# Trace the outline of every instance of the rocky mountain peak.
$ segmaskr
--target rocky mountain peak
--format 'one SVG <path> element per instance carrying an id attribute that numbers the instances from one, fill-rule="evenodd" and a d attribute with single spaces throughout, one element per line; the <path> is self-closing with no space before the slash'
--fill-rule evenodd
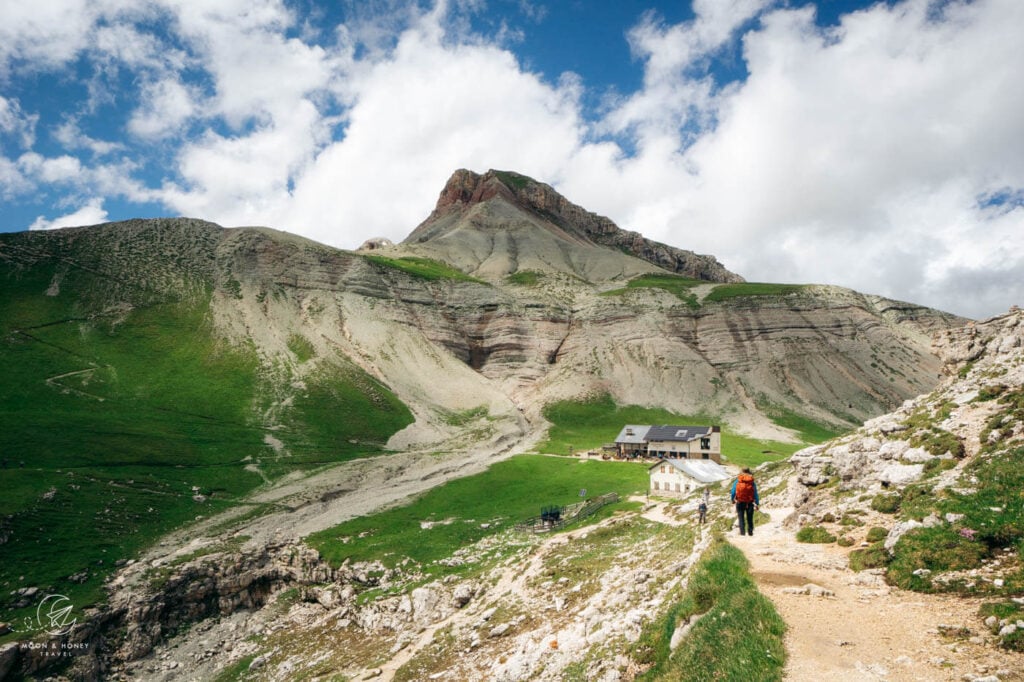
<path id="1" fill-rule="evenodd" d="M 651 240 L 636 232 L 621 229 L 610 219 L 589 211 L 567 199 L 549 185 L 512 171 L 490 170 L 483 174 L 460 168 L 449 178 L 441 192 L 434 210 L 402 243 L 409 245 L 431 244 L 433 255 L 443 257 L 445 249 L 458 248 L 454 242 L 464 243 L 467 231 L 508 231 L 511 226 L 537 228 L 554 236 L 561 245 L 600 247 L 635 257 L 668 271 L 689 277 L 717 282 L 743 282 L 743 278 L 729 271 L 712 256 L 698 254 Z M 502 208 L 488 212 L 486 208 L 497 203 L 503 204 Z M 456 232 L 462 233 L 458 240 L 448 240 Z M 456 255 L 452 260 L 464 260 Z"/>
<path id="2" fill-rule="evenodd" d="M 434 210 L 434 214 L 448 210 L 452 207 L 466 206 L 488 201 L 498 195 L 510 201 L 517 201 L 514 189 L 518 180 L 536 184 L 532 179 L 517 174 L 491 170 L 482 175 L 466 169 L 459 169 L 454 172 L 441 192 Z"/>

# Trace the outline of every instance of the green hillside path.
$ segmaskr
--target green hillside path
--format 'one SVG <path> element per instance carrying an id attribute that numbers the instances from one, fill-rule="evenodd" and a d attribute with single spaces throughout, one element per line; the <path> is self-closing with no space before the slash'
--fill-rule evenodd
<path id="1" fill-rule="evenodd" d="M 815 682 L 859 680 L 913 681 L 922 680 L 962 680 L 1008 672 L 1011 676 L 1000 679 L 1017 679 L 1024 667 L 1024 655 L 996 649 L 978 614 L 978 600 L 910 592 L 887 586 L 880 569 L 855 572 L 848 569 L 847 551 L 835 545 L 797 543 L 794 529 L 782 526 L 794 509 L 761 507 L 772 519 L 756 529 L 753 536 L 740 536 L 735 527 L 728 533 L 728 540 L 743 551 L 751 565 L 751 573 L 787 624 L 786 647 L 789 658 L 784 680 Z M 942 635 L 966 627 L 971 636 L 956 638 Z"/>

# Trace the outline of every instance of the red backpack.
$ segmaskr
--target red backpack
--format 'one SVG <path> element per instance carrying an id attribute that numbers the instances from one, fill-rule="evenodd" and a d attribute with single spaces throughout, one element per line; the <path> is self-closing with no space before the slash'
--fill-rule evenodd
<path id="1" fill-rule="evenodd" d="M 743 473 L 738 476 L 735 492 L 735 502 L 753 502 L 755 498 L 754 491 L 754 477 L 750 474 Z"/>

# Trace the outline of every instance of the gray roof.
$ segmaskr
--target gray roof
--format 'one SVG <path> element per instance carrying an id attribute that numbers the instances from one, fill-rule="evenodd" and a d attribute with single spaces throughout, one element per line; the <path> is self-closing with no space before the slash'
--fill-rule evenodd
<path id="1" fill-rule="evenodd" d="M 637 444 L 641 444 L 645 442 L 648 431 L 652 427 L 648 425 L 625 425 L 615 440 L 616 443 Z"/>
<path id="2" fill-rule="evenodd" d="M 712 483 L 732 478 L 726 469 L 719 464 L 711 460 L 673 459 L 665 459 L 651 466 L 650 469 L 668 463 L 686 475 L 702 483 Z"/>
<path id="3" fill-rule="evenodd" d="M 651 426 L 646 435 L 646 441 L 668 441 L 687 442 L 695 440 L 698 438 L 708 436 L 712 431 L 712 427 L 708 426 L 683 426 L 665 425 L 663 426 Z"/>

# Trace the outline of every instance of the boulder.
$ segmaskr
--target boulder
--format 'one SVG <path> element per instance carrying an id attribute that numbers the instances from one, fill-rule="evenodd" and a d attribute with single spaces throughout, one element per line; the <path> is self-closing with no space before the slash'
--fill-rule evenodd
<path id="1" fill-rule="evenodd" d="M 411 597 L 414 618 L 417 622 L 424 623 L 432 622 L 436 619 L 435 615 L 440 601 L 440 597 L 437 590 L 430 587 L 424 586 L 412 590 Z"/>
<path id="2" fill-rule="evenodd" d="M 475 593 L 473 586 L 464 583 L 457 586 L 454 591 L 452 596 L 453 604 L 456 608 L 462 608 L 471 601 Z"/>
<path id="3" fill-rule="evenodd" d="M 891 552 L 901 537 L 907 532 L 915 528 L 922 527 L 924 524 L 912 519 L 897 524 L 891 528 L 884 542 L 884 548 Z"/>
<path id="4" fill-rule="evenodd" d="M 936 458 L 935 455 L 932 455 L 922 448 L 910 448 L 904 451 L 900 457 L 901 462 L 913 464 L 918 464 L 925 463 Z"/>
<path id="5" fill-rule="evenodd" d="M 924 467 L 922 464 L 912 464 L 906 465 L 893 463 L 883 468 L 878 475 L 878 479 L 882 482 L 890 485 L 901 486 L 915 482 L 919 480 L 923 477 Z"/>
<path id="6" fill-rule="evenodd" d="M 880 459 L 887 460 L 893 460 L 900 459 L 904 452 L 906 452 L 910 446 L 908 442 L 900 440 L 887 441 L 878 448 L 878 455 Z"/>
<path id="7" fill-rule="evenodd" d="M 0 646 L 0 680 L 7 679 L 7 675 L 11 672 L 17 660 L 19 653 L 19 644 L 16 642 L 10 642 Z"/>

